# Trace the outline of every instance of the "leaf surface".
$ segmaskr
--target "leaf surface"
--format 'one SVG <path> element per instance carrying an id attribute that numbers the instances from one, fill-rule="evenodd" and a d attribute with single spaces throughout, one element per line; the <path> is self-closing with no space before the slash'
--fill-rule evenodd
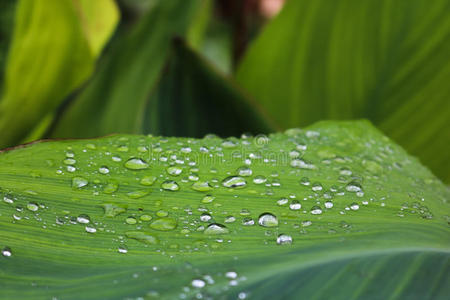
<path id="1" fill-rule="evenodd" d="M 41 299 L 55 297 L 59 299 L 188 298 L 247 299 L 445 299 L 449 293 L 449 190 L 420 163 L 366 122 L 322 122 L 302 130 L 294 129 L 273 135 L 224 140 L 210 136 L 204 139 L 172 138 L 131 135 L 115 135 L 98 139 L 49 141 L 28 145 L 0 153 L 0 183 L 2 200 L 0 204 L 0 229 L 2 254 L 0 258 L 0 298 Z"/>

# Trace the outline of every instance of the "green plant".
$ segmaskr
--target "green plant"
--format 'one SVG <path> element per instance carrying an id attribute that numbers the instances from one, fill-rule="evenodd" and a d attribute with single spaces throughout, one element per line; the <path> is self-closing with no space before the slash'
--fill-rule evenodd
<path id="1" fill-rule="evenodd" d="M 11 257 L 0 257 L 1 298 L 116 299 L 195 297 L 233 299 L 243 296 L 258 299 L 288 298 L 329 299 L 444 299 L 450 291 L 447 283 L 449 262 L 448 189 L 416 160 L 366 122 L 323 122 L 303 130 L 292 129 L 280 134 L 225 140 L 212 136 L 201 139 L 121 135 L 89 140 L 47 141 L 0 153 L 0 178 L 3 200 L 0 218 L 3 254 Z"/>

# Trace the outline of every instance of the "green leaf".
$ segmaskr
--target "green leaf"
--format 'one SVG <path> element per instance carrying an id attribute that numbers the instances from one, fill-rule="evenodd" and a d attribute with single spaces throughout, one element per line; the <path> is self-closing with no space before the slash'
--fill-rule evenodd
<path id="1" fill-rule="evenodd" d="M 22 0 L 17 5 L 14 34 L 10 48 L 7 64 L 2 98 L 0 104 L 0 147 L 15 145 L 19 142 L 47 115 L 53 111 L 66 96 L 83 82 L 92 72 L 95 60 L 104 44 L 114 29 L 118 19 L 118 13 L 115 4 L 112 0 L 93 1 L 84 0 L 80 1 L 62 0 L 44 1 Z"/>
<path id="2" fill-rule="evenodd" d="M 382 0 L 359 1 L 355 0 L 323 1 L 296 0 L 287 2 L 281 14 L 269 24 L 250 47 L 237 72 L 237 79 L 247 91 L 251 93 L 282 127 L 303 126 L 322 119 L 339 119 L 368 118 L 385 133 L 403 146 L 411 153 L 417 156 L 439 176 L 449 182 L 450 157 L 446 148 L 450 139 L 450 107 L 448 103 L 450 96 L 450 87 L 448 80 L 450 73 L 450 2 L 446 0 L 429 1 L 425 0 L 404 0 L 400 1 Z"/>
<path id="3" fill-rule="evenodd" d="M 224 140 L 212 137 L 201 139 L 121 135 L 89 140 L 65 140 L 36 143 L 0 153 L 1 214 L 0 299 L 136 299 L 214 298 L 220 299 L 446 299 L 450 291 L 448 271 L 450 254 L 449 227 L 449 190 L 421 164 L 365 121 L 355 122 L 322 122 L 304 130 L 292 129 L 283 134 Z"/>
<path id="4" fill-rule="evenodd" d="M 226 78 L 216 70 L 207 62 L 192 50 L 181 40 L 176 40 L 173 44 L 172 55 L 155 90 L 148 99 L 144 123 L 144 131 L 157 135 L 201 137 L 212 132 L 225 136 L 238 136 L 244 131 L 253 133 L 273 131 L 274 127 L 269 119 L 260 111 L 254 109 L 255 104 L 244 96 L 235 84 Z"/>
<path id="5" fill-rule="evenodd" d="M 155 86 L 168 55 L 171 41 L 175 36 L 184 36 L 198 9 L 200 9 L 203 1 L 199 0 L 192 1 L 176 0 L 174 1 L 160 1 L 144 16 L 131 33 L 127 33 L 116 39 L 113 43 L 111 51 L 104 60 L 91 81 L 75 99 L 63 114 L 52 132 L 52 137 L 93 137 L 113 133 L 142 133 L 142 127 L 147 97 Z"/>

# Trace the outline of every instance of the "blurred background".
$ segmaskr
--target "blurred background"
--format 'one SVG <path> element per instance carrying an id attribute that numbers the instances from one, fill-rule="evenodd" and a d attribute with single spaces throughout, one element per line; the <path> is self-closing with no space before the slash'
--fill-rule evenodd
<path id="1" fill-rule="evenodd" d="M 115 133 L 126 133 L 200 137 L 212 132 L 222 137 L 273 132 L 295 127 L 304 127 L 321 120 L 368 119 L 378 128 L 418 158 L 445 182 L 450 183 L 450 4 L 447 0 L 314 0 L 0 0 L 0 148 L 10 147 L 42 138 L 89 138 Z"/>

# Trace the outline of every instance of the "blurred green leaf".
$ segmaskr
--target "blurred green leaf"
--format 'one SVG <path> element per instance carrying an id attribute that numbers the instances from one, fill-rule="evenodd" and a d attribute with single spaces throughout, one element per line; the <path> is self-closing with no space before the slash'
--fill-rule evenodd
<path id="1" fill-rule="evenodd" d="M 6 62 L 6 58 L 9 44 L 12 36 L 13 28 L 14 15 L 16 4 L 16 0 L 0 0 L 0 95 L 3 87 L 4 71 Z"/>
<path id="2" fill-rule="evenodd" d="M 160 1 L 143 17 L 130 34 L 125 34 L 117 38 L 113 43 L 111 51 L 102 62 L 98 71 L 89 83 L 67 108 L 55 125 L 52 136 L 57 137 L 93 137 L 113 133 L 142 133 L 145 108 L 149 94 L 153 90 L 168 56 L 172 39 L 177 36 L 184 36 L 197 13 L 202 6 L 203 0 L 187 1 L 179 0 Z"/>
<path id="3" fill-rule="evenodd" d="M 264 137 L 225 140 L 210 137 L 202 139 L 118 135 L 89 140 L 47 141 L 0 153 L 0 236 L 0 299 L 7 299 L 290 299 L 403 299 L 408 300 L 447 299 L 450 292 L 449 277 L 449 190 L 420 163 L 366 122 L 322 122 L 304 130 L 294 129 Z M 230 186 L 229 176 L 238 176 L 239 187 Z M 218 223 L 227 227 L 221 234 L 212 234 Z M 171 180 L 176 182 L 179 190 L 167 190 Z"/>
<path id="4" fill-rule="evenodd" d="M 287 2 L 280 15 L 269 24 L 249 49 L 237 72 L 237 80 L 251 93 L 282 127 L 303 126 L 322 119 L 338 119 L 367 118 L 413 154 L 417 156 L 438 175 L 450 182 L 450 157 L 448 147 L 450 140 L 450 58 L 450 2 L 446 0 L 371 0 L 363 1 L 355 0 L 323 1 L 293 0 Z"/>
<path id="5" fill-rule="evenodd" d="M 275 128 L 269 118 L 263 114 L 253 102 L 245 97 L 234 83 L 215 70 L 212 65 L 203 59 L 180 40 L 176 40 L 173 44 L 173 52 L 155 91 L 149 98 L 144 121 L 144 132 L 160 135 L 201 137 L 209 133 L 219 134 L 223 136 L 239 136 L 243 131 L 255 133 L 273 131 Z"/>
<path id="6" fill-rule="evenodd" d="M 10 146 L 21 141 L 42 118 L 55 109 L 59 104 L 70 92 L 81 84 L 92 72 L 96 57 L 104 44 L 114 29 L 118 19 L 118 13 L 113 0 L 90 1 L 86 0 L 55 0 L 43 1 L 21 0 L 17 7 L 13 40 L 9 52 L 2 98 L 0 104 L 0 147 Z"/>

